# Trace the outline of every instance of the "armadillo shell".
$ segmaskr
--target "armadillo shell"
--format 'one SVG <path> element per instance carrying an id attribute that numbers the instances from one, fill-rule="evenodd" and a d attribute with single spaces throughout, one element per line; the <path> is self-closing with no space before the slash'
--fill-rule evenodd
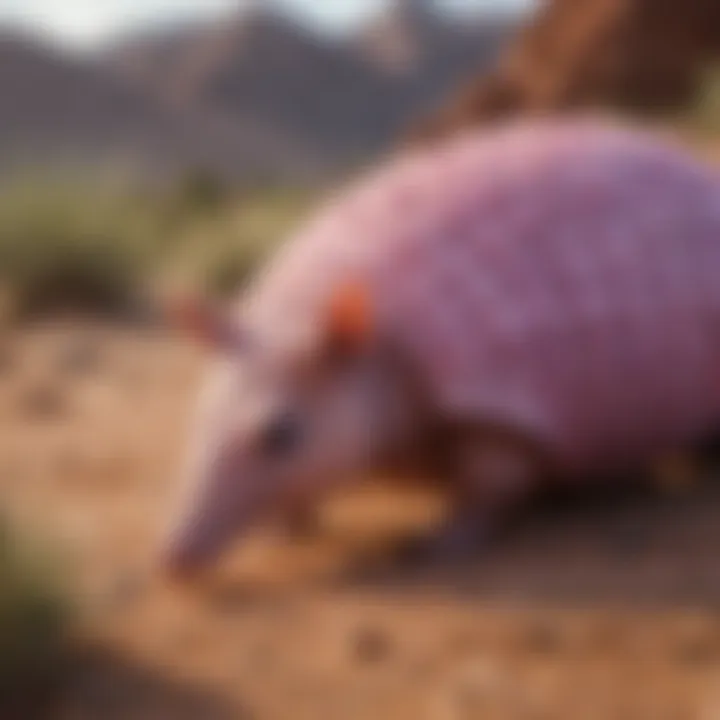
<path id="1" fill-rule="evenodd" d="M 633 459 L 656 449 L 693 439 L 720 418 L 720 176 L 663 138 L 593 120 L 519 122 L 491 132 L 465 134 L 437 149 L 406 154 L 340 193 L 288 242 L 257 279 L 244 308 L 257 332 L 279 337 L 321 322 L 328 295 L 348 279 L 362 279 L 371 291 L 378 325 L 403 349 L 429 387 L 438 412 L 451 417 L 515 423 L 547 444 L 566 462 L 578 466 Z"/>

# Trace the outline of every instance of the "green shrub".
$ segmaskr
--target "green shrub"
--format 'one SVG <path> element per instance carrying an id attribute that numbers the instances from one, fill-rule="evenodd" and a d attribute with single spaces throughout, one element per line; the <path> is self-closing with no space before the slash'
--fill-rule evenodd
<path id="1" fill-rule="evenodd" d="M 119 199 L 72 188 L 18 186 L 0 195 L 0 280 L 12 290 L 22 310 L 33 311 L 66 306 L 116 311 L 130 301 L 150 248 L 142 242 L 147 230 L 139 218 L 134 218 Z"/>
<path id="2" fill-rule="evenodd" d="M 248 245 L 237 246 L 230 243 L 213 248 L 211 252 L 201 259 L 201 267 L 199 271 L 199 280 L 211 293 L 223 297 L 231 295 L 247 284 L 261 261 L 264 255 L 257 247 Z"/>
<path id="3" fill-rule="evenodd" d="M 302 219 L 311 204 L 310 196 L 295 192 L 268 191 L 246 196 L 238 207 L 195 225 L 188 224 L 184 237 L 174 245 L 173 251 L 167 254 L 167 265 L 203 285 L 211 292 L 222 295 L 227 295 L 244 285 L 258 267 L 288 236 Z"/>
<path id="4" fill-rule="evenodd" d="M 60 678 L 66 656 L 67 628 L 70 617 L 70 605 L 57 577 L 57 568 L 51 569 L 48 559 L 42 555 L 17 533 L 13 533 L 5 523 L 0 528 L 0 716 L 4 717 L 8 711 L 43 699 L 46 694 L 55 688 Z"/>
<path id="5" fill-rule="evenodd" d="M 228 293 L 244 282 L 259 263 L 290 232 L 308 206 L 311 194 L 288 190 L 260 190 L 244 193 L 240 201 L 230 202 L 230 192 L 215 188 L 210 180 L 195 177 L 179 207 L 177 196 L 150 192 L 132 195 L 103 185 L 28 182 L 0 189 L 0 289 L 7 290 L 22 314 L 60 310 L 86 310 L 116 313 L 134 305 L 162 273 L 178 270 L 221 294 Z"/>
<path id="6" fill-rule="evenodd" d="M 211 173 L 199 169 L 190 173 L 181 181 L 178 189 L 173 199 L 173 204 L 181 210 L 190 215 L 211 213 L 219 211 L 229 199 L 230 193 L 222 181 Z"/>

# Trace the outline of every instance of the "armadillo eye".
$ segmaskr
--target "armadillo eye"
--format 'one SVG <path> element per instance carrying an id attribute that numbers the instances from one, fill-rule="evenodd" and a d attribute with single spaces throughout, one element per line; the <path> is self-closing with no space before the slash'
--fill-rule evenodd
<path id="1" fill-rule="evenodd" d="M 287 455 L 293 452 L 299 444 L 301 437 L 301 426 L 298 418 L 291 414 L 287 413 L 273 420 L 264 432 L 261 438 L 261 444 L 263 452 L 268 456 L 279 457 Z"/>

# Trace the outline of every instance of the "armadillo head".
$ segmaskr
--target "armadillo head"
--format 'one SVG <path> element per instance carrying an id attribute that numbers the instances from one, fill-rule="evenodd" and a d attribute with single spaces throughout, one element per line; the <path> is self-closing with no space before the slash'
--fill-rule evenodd
<path id="1" fill-rule="evenodd" d="M 387 364 L 381 361 L 368 302 L 361 288 L 345 288 L 337 293 L 311 340 L 292 349 L 270 350 L 260 338 L 250 337 L 237 323 L 199 306 L 186 307 L 183 315 L 186 327 L 212 347 L 215 359 L 206 380 L 179 511 L 174 517 L 162 560 L 165 570 L 185 578 L 211 565 L 231 544 L 269 514 L 363 472 L 392 437 L 404 431 L 402 405 Z"/>

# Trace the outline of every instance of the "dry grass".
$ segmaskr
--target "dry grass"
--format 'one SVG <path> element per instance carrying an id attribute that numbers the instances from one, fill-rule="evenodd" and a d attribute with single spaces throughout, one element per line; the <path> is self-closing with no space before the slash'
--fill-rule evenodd
<path id="1" fill-rule="evenodd" d="M 4 525 L 0 537 L 0 713 L 5 717 L 10 711 L 27 713 L 39 703 L 47 702 L 49 693 L 57 688 L 67 660 L 70 616 L 70 597 L 65 586 L 59 580 L 60 567 L 49 563 L 49 557 L 39 553 L 28 538 Z"/>
<path id="2" fill-rule="evenodd" d="M 21 183 L 0 192 L 0 284 L 13 295 L 17 311 L 33 313 L 72 309 L 117 313 L 134 307 L 144 300 L 145 292 L 164 273 L 189 275 L 191 280 L 219 293 L 230 292 L 243 282 L 256 265 L 289 231 L 311 201 L 311 193 L 271 191 L 235 196 L 212 195 L 204 185 L 179 188 L 178 193 L 161 195 L 147 192 L 140 198 L 109 186 L 69 185 L 42 181 Z"/>

